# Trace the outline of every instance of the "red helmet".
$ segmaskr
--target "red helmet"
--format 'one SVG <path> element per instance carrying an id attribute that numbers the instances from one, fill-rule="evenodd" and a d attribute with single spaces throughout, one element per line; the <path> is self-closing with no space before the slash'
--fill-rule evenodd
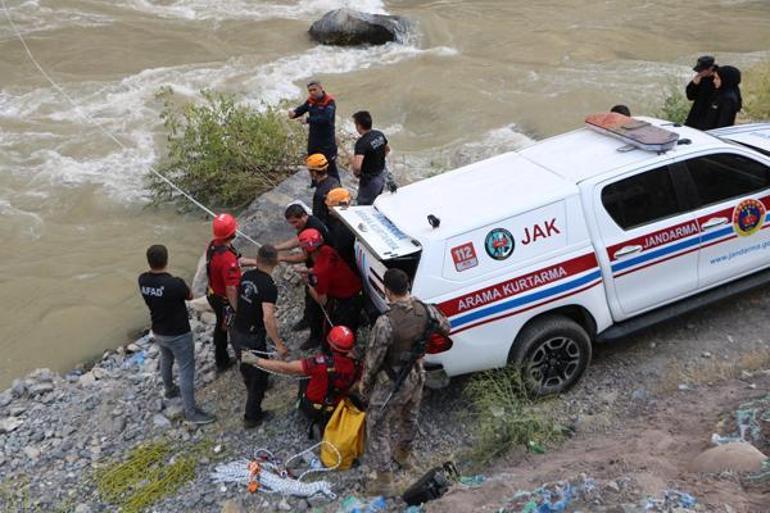
<path id="1" fill-rule="evenodd" d="M 229 238 L 235 234 L 237 229 L 237 221 L 233 215 L 226 213 L 220 213 L 214 219 L 212 225 L 213 236 L 217 239 L 225 239 Z"/>
<path id="2" fill-rule="evenodd" d="M 355 337 L 352 331 L 348 327 L 339 325 L 341 326 L 336 326 L 331 329 L 327 337 L 327 341 L 333 350 L 344 353 L 350 351 L 353 347 L 355 343 Z"/>
<path id="3" fill-rule="evenodd" d="M 309 228 L 300 232 L 298 236 L 299 244 L 301 248 L 308 251 L 312 251 L 320 247 L 325 242 L 322 235 L 317 229 Z"/>

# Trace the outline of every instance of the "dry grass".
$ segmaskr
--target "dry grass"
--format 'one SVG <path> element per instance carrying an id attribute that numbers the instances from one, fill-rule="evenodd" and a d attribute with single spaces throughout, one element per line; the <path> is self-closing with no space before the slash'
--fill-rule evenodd
<path id="1" fill-rule="evenodd" d="M 744 102 L 744 114 L 750 119 L 755 121 L 770 120 L 770 62 L 766 62 L 754 66 L 745 71 L 742 86 L 742 91 Z"/>
<path id="2" fill-rule="evenodd" d="M 662 374 L 657 389 L 658 393 L 670 393 L 676 391 L 681 384 L 690 385 L 712 384 L 739 377 L 743 371 L 754 371 L 770 368 L 770 348 L 762 348 L 744 354 L 734 360 L 724 360 L 716 358 L 706 359 L 701 358 L 695 361 L 685 362 L 674 361 L 668 364 Z"/>

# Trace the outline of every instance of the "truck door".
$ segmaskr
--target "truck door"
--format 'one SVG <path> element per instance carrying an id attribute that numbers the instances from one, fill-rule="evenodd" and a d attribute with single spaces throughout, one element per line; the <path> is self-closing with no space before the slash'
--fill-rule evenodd
<path id="1" fill-rule="evenodd" d="M 689 210 L 690 203 L 679 189 L 668 164 L 655 168 L 624 175 L 599 184 L 595 189 L 593 202 L 598 226 L 606 254 L 602 257 L 605 276 L 612 275 L 612 283 L 607 284 L 609 289 L 614 291 L 621 312 L 616 321 L 657 307 L 693 292 L 699 283 L 697 271 L 699 242 L 699 226 L 695 217 Z M 597 245 L 597 253 L 603 249 Z"/>
<path id="2" fill-rule="evenodd" d="M 768 266 L 770 262 L 770 230 L 762 229 L 770 226 L 766 221 L 767 211 L 770 204 L 770 167 L 747 156 L 729 152 L 722 152 L 717 154 L 703 155 L 683 161 L 698 197 L 699 208 L 696 212 L 702 233 L 699 261 L 699 288 L 707 288 L 740 275 Z"/>

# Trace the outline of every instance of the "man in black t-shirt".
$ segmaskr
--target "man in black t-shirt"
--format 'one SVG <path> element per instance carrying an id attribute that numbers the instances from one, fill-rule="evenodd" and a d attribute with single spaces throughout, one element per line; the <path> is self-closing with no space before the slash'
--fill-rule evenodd
<path id="1" fill-rule="evenodd" d="M 384 189 L 386 178 L 386 157 L 390 151 L 387 138 L 382 132 L 372 129 L 372 117 L 368 111 L 359 111 L 352 116 L 357 130 L 361 137 L 355 142 L 354 155 L 350 165 L 355 176 L 359 178 L 359 184 L 357 200 L 357 205 L 371 205 Z"/>
<path id="2" fill-rule="evenodd" d="M 256 351 L 259 356 L 267 356 L 266 335 L 272 340 L 280 357 L 288 354 L 288 349 L 279 334 L 275 313 L 278 291 L 271 274 L 278 263 L 277 252 L 274 246 L 264 245 L 258 251 L 256 268 L 243 273 L 238 289 L 238 305 L 230 334 L 236 356 L 240 361 L 243 351 Z M 250 364 L 241 361 L 240 369 L 247 391 L 247 398 L 244 416 L 244 427 L 248 430 L 257 426 L 268 418 L 268 414 L 262 410 L 261 405 L 268 382 L 268 374 Z"/>
<path id="3" fill-rule="evenodd" d="M 152 339 L 158 345 L 160 352 L 160 370 L 165 389 L 166 398 L 178 397 L 181 393 L 186 420 L 195 424 L 206 424 L 214 421 L 215 417 L 199 409 L 196 405 L 194 395 L 195 360 L 193 338 L 190 327 L 185 300 L 192 299 L 191 291 L 184 281 L 166 272 L 168 253 L 164 245 L 153 245 L 148 248 L 146 255 L 150 270 L 140 275 L 138 281 L 141 294 L 150 311 L 152 324 Z M 173 384 L 172 367 L 176 360 L 179 375 L 180 387 Z"/>

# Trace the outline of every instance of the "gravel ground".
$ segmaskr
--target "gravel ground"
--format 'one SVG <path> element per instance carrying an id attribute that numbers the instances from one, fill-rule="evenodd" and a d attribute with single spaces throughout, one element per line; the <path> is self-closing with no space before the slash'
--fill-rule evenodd
<path id="1" fill-rule="evenodd" d="M 220 418 L 215 424 L 195 429 L 181 422 L 181 404 L 161 398 L 156 349 L 144 339 L 106 355 L 91 369 L 80 368 L 62 377 L 43 368 L 18 381 L 0 396 L 0 496 L 3 511 L 75 511 L 82 513 L 115 510 L 98 495 L 93 471 L 120 459 L 132 448 L 144 441 L 168 440 L 180 450 L 205 440 L 213 449 L 199 457 L 195 479 L 178 490 L 173 496 L 156 503 L 152 511 L 174 513 L 180 511 L 219 512 L 228 499 L 250 511 L 296 510 L 337 511 L 340 501 L 287 499 L 273 496 L 249 495 L 240 487 L 214 485 L 208 475 L 219 462 L 247 457 L 257 448 L 266 448 L 285 457 L 310 447 L 305 424 L 293 407 L 297 384 L 285 378 L 274 378 L 265 405 L 277 414 L 273 421 L 255 431 L 244 431 L 241 425 L 244 388 L 236 371 L 215 377 L 210 337 L 212 315 L 195 305 L 191 310 L 197 346 L 199 401 Z M 733 363 L 767 368 L 766 316 L 770 303 L 764 288 L 648 330 L 623 342 L 596 348 L 594 360 L 586 376 L 573 390 L 551 403 L 566 423 L 570 423 L 581 440 L 602 439 L 651 418 L 670 407 L 679 396 L 697 402 L 701 388 L 720 381 Z M 473 429 L 463 392 L 467 378 L 455 380 L 447 389 L 429 392 L 424 402 L 416 453 L 423 469 L 453 458 L 464 470 L 463 452 L 469 445 Z M 281 291 L 280 305 L 279 316 L 282 326 L 289 327 L 300 316 L 301 289 L 291 273 L 286 272 L 278 279 Z M 325 475 L 340 498 L 361 492 L 362 469 Z M 745 374 L 741 385 L 748 390 L 767 389 L 767 380 L 753 382 L 753 374 Z M 517 463 L 505 458 L 486 473 L 504 473 Z M 299 347 L 306 333 L 296 333 L 287 338 L 293 348 Z M 404 511 L 405 505 L 390 501 L 388 511 Z M 405 484 L 419 476 L 400 476 Z M 552 479 L 569 479 L 573 476 L 554 475 Z"/>

